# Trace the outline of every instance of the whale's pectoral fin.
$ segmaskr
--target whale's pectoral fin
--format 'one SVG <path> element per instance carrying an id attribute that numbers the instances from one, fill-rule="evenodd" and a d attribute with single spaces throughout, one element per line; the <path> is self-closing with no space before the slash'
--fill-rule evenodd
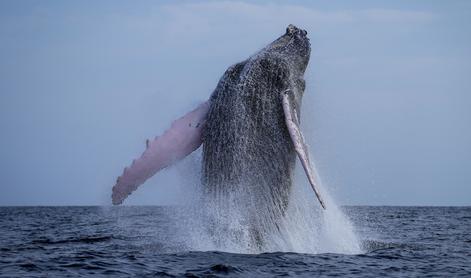
<path id="1" fill-rule="evenodd" d="M 112 203 L 116 205 L 122 203 L 124 199 L 148 179 L 160 170 L 183 158 L 198 148 L 202 142 L 202 130 L 210 104 L 206 101 L 197 108 L 179 119 L 173 122 L 170 128 L 163 135 L 156 137 L 153 141 L 146 140 L 146 149 L 139 159 L 133 161 L 132 165 L 125 168 L 123 174 L 118 178 L 116 183 L 112 190 Z"/>
<path id="2" fill-rule="evenodd" d="M 310 162 L 308 149 L 305 143 L 304 138 L 300 129 L 300 124 L 298 116 L 298 112 L 294 100 L 294 94 L 291 90 L 287 90 L 282 93 L 282 104 L 285 117 L 286 124 L 293 144 L 307 176 L 311 186 L 321 205 L 325 210 L 326 207 L 324 202 L 317 187 L 315 175 L 313 168 Z"/>

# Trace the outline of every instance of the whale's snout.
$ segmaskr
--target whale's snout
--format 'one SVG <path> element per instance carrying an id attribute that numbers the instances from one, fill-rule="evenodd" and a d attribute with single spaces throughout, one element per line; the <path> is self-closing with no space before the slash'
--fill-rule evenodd
<path id="1" fill-rule="evenodd" d="M 300 69 L 303 74 L 305 70 L 309 61 L 310 53 L 310 41 L 307 35 L 307 31 L 299 28 L 292 24 L 289 24 L 286 29 L 286 33 L 281 37 L 281 41 L 285 44 L 285 53 L 289 53 L 293 58 L 292 61 L 295 61 L 295 66 Z"/>
<path id="2" fill-rule="evenodd" d="M 286 28 L 286 34 L 293 36 L 296 35 L 303 36 L 301 37 L 306 37 L 307 33 L 307 31 L 299 28 L 291 24 Z"/>

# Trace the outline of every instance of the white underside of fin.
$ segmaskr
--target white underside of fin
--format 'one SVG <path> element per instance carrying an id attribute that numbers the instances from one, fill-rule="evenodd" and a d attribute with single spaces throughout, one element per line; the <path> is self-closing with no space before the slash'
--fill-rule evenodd
<path id="1" fill-rule="evenodd" d="M 294 145 L 296 153 L 297 153 L 306 174 L 310 184 L 314 192 L 322 207 L 326 209 L 325 204 L 320 194 L 317 184 L 315 173 L 309 158 L 309 152 L 300 128 L 300 122 L 298 118 L 298 111 L 296 111 L 296 106 L 290 98 L 290 94 L 294 94 L 291 90 L 287 90 L 282 93 L 282 104 L 285 117 L 285 121 L 292 141 Z"/>
<path id="2" fill-rule="evenodd" d="M 157 137 L 153 140 L 146 140 L 146 149 L 139 159 L 134 160 L 131 166 L 125 168 L 122 175 L 118 179 L 112 191 L 112 204 L 121 204 L 127 196 L 135 190 L 149 178 L 162 169 L 169 166 L 188 155 L 198 148 L 202 142 L 202 129 L 204 125 L 209 107 L 209 102 L 207 101 L 194 110 L 172 123 L 170 129 L 166 130 L 163 135 Z"/>

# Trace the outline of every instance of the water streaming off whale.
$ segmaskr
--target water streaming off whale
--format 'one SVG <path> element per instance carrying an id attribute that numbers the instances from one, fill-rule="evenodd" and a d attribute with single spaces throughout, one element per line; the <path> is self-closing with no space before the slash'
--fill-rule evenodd
<path id="1" fill-rule="evenodd" d="M 198 161 L 201 157 L 201 153 L 197 152 L 184 161 L 177 167 L 183 176 L 180 181 L 186 183 L 182 185 L 186 193 L 186 198 L 180 209 L 173 211 L 169 216 L 175 226 L 175 232 L 172 241 L 179 242 L 178 248 L 182 250 L 215 251 L 213 250 L 235 253 L 289 252 L 306 253 L 333 253 L 354 254 L 363 253 L 360 242 L 355 233 L 353 225 L 337 205 L 326 189 L 322 189 L 329 207 L 326 211 L 320 207 L 301 170 L 297 167 L 288 207 L 281 221 L 272 217 L 268 211 L 258 211 L 257 219 L 264 219 L 260 224 L 268 233 L 262 245 L 254 243 L 250 233 L 252 228 L 251 224 L 247 219 L 247 200 L 254 200 L 255 197 L 240 191 L 235 191 L 225 196 L 227 201 L 222 205 L 220 201 L 216 199 L 211 202 L 207 198 L 203 197 L 199 183 L 199 165 Z M 272 228 L 278 226 L 277 230 Z M 161 235 L 167 237 L 170 235 Z"/>

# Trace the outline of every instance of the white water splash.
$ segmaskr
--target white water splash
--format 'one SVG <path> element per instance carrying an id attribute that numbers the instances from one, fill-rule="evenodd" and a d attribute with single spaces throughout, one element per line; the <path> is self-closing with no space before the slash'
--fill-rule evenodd
<path id="1" fill-rule="evenodd" d="M 322 196 L 324 197 L 327 207 L 324 211 L 319 205 L 315 196 L 307 182 L 301 181 L 306 179 L 304 173 L 298 173 L 297 181 L 294 186 L 287 215 L 285 218 L 285 229 L 282 234 L 283 238 L 288 245 L 281 246 L 281 251 L 287 251 L 307 253 L 332 253 L 355 254 L 362 252 L 359 241 L 354 232 L 354 227 L 338 206 L 325 188 L 323 188 L 321 183 Z"/>
<path id="2" fill-rule="evenodd" d="M 327 253 L 357 254 L 363 252 L 358 239 L 354 232 L 354 227 L 335 202 L 326 189 L 321 186 L 321 190 L 327 206 L 326 211 L 321 208 L 305 177 L 304 173 L 297 169 L 288 207 L 284 217 L 278 225 L 280 229 L 269 229 L 270 233 L 264 235 L 263 245 L 255 245 L 250 230 L 251 226 L 247 219 L 247 204 L 244 200 L 252 198 L 243 192 L 237 192 L 227 198 L 223 204 L 215 202 L 201 201 L 198 183 L 195 179 L 198 165 L 200 165 L 195 157 L 199 158 L 201 154 L 197 154 L 181 166 L 185 168 L 185 175 L 193 178 L 186 178 L 185 183 L 187 183 L 190 194 L 187 194 L 186 207 L 176 220 L 180 230 L 175 234 L 190 250 L 207 251 L 221 251 L 235 253 L 290 252 L 319 254 L 317 253 Z M 268 217 L 264 217 L 263 212 L 259 212 L 264 226 L 275 226 L 274 222 Z"/>

